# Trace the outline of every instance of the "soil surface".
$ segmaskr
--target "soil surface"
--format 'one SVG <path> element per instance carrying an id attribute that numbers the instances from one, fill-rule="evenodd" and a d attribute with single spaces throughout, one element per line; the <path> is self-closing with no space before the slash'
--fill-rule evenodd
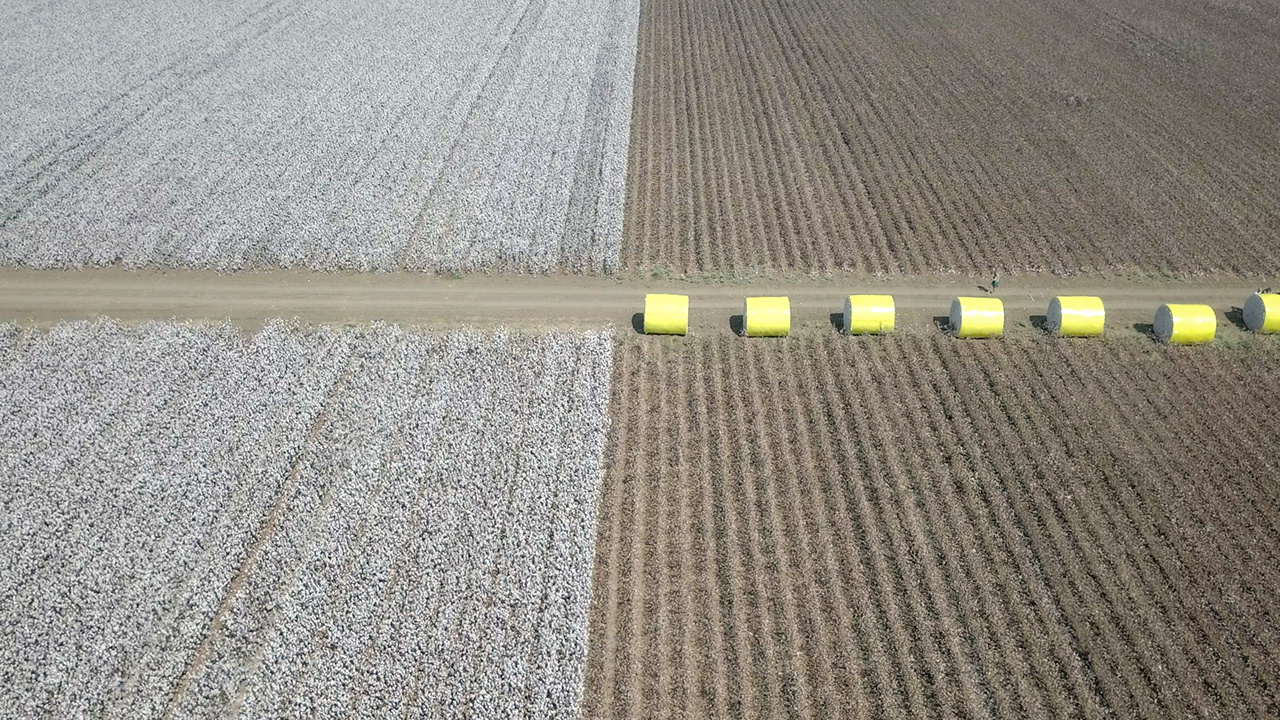
<path id="1" fill-rule="evenodd" d="M 636 67 L 622 268 L 663 266 L 678 272 L 769 268 L 781 271 L 945 272 L 1036 271 L 1082 274 L 1139 268 L 1151 272 L 1269 274 L 1280 271 L 1275 239 L 1280 235 L 1280 6 L 1273 2 L 1167 2 L 1163 0 L 1002 0 L 883 2 L 876 0 L 653 0 L 643 4 Z"/>
<path id="2" fill-rule="evenodd" d="M 1239 347 L 1163 348 L 1132 337 L 1080 342 L 1022 336 L 996 343 L 954 342 L 938 335 L 900 335 L 884 338 L 791 338 L 776 342 L 624 339 L 615 354 L 611 432 L 601 495 L 584 717 L 887 718 L 926 717 L 1275 717 L 1280 541 L 1276 414 L 1280 408 L 1280 346 L 1265 337 Z"/>

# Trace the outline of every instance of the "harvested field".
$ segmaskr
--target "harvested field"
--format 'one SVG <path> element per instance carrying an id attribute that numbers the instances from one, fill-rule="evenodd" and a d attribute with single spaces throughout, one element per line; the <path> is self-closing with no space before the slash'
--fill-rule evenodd
<path id="1" fill-rule="evenodd" d="M 639 1 L 511 0 L 475 3 L 335 2 L 236 2 L 212 4 L 178 0 L 84 5 L 16 0 L 0 9 L 0 199 L 0 264 L 48 268 L 111 265 L 224 269 L 289 267 L 365 270 L 607 271 L 617 267 Z"/>
<path id="2" fill-rule="evenodd" d="M 381 325 L 345 331 L 288 329 L 276 322 L 249 339 L 232 329 L 157 323 L 129 330 L 110 323 L 77 323 L 39 332 L 0 327 L 0 692 L 0 717 L 444 717 L 567 716 L 575 713 L 582 687 L 596 501 L 606 429 L 613 340 L 606 334 L 404 333 Z"/>
<path id="3" fill-rule="evenodd" d="M 652 0 L 644 4 L 639 39 L 623 266 L 663 266 L 675 271 L 850 271 L 860 273 L 988 272 L 1041 270 L 1059 273 L 1142 271 L 1195 275 L 1212 271 L 1275 275 L 1280 265 L 1280 4 L 1269 2 L 1011 0 L 880 2 L 873 0 Z"/>
<path id="4" fill-rule="evenodd" d="M 1262 341 L 1231 347 L 1165 349 L 1139 339 L 1075 342 L 1029 337 L 966 343 L 931 333 L 880 338 L 679 341 L 627 340 L 616 351 L 612 425 L 601 501 L 584 714 L 589 717 L 1275 717 L 1280 711 L 1280 484 L 1280 344 Z"/>

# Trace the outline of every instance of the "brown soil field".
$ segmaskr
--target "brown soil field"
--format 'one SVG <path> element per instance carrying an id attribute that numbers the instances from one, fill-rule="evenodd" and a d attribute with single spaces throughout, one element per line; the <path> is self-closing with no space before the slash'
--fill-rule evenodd
<path id="1" fill-rule="evenodd" d="M 1212 348 L 1164 348 L 1137 338 L 1076 342 L 1029 338 L 967 342 L 921 332 L 882 338 L 792 338 L 782 341 L 625 339 L 615 355 L 612 427 L 601 496 L 584 717 L 1275 717 L 1280 711 L 1280 455 L 1280 344 L 1267 338 Z"/>
<path id="2" fill-rule="evenodd" d="M 679 272 L 761 268 L 884 273 L 1027 271 L 1078 273 L 1147 270 L 1190 276 L 1219 270 L 1250 276 L 1280 273 L 1280 3 L 1186 0 L 1008 0 L 879 2 L 875 0 L 650 0 L 643 4 L 635 82 L 623 267 L 661 266 Z"/>

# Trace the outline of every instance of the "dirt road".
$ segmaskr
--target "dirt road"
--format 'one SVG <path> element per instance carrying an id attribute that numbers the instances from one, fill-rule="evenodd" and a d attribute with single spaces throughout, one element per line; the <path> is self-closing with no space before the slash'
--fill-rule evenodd
<path id="1" fill-rule="evenodd" d="M 0 322 L 43 325 L 69 320 L 109 316 L 130 323 L 156 319 L 224 320 L 252 329 L 271 318 L 295 318 L 314 323 L 339 324 L 378 321 L 439 326 L 488 325 L 577 327 L 633 324 L 646 292 L 676 292 L 691 296 L 691 330 L 697 334 L 730 333 L 730 318 L 740 311 L 743 298 L 749 295 L 787 295 L 792 299 L 794 331 L 829 327 L 832 313 L 840 312 L 845 294 L 867 292 L 894 294 L 899 312 L 899 327 L 928 323 L 945 314 L 954 295 L 983 295 L 985 279 L 960 276 L 897 278 L 889 280 L 810 277 L 731 282 L 650 279 L 633 276 L 466 276 L 456 279 L 416 274 L 351 274 L 286 271 L 223 274 L 201 271 L 134 271 L 111 268 L 79 271 L 0 269 Z M 1042 314 L 1052 296 L 1060 294 L 1100 295 L 1107 303 L 1109 328 L 1131 330 L 1134 323 L 1150 322 L 1156 308 L 1164 302 L 1203 302 L 1217 309 L 1224 326 L 1231 327 L 1224 313 L 1242 304 L 1255 287 L 1237 280 L 1217 282 L 1095 281 L 1037 276 L 1005 277 L 997 294 L 1005 303 L 1009 330 L 1030 326 L 1030 316 Z"/>

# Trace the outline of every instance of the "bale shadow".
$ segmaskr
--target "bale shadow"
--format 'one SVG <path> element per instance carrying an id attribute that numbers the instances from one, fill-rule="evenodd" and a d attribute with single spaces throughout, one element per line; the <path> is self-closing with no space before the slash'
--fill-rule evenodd
<path id="1" fill-rule="evenodd" d="M 1049 328 L 1046 315 L 1030 315 L 1030 322 L 1032 327 L 1042 332 L 1049 333 Z"/>
<path id="2" fill-rule="evenodd" d="M 950 334 L 951 331 L 949 314 L 948 316 L 935 316 L 932 318 L 933 322 L 938 329 L 945 334 Z"/>
<path id="3" fill-rule="evenodd" d="M 736 314 L 731 316 L 729 322 L 731 331 L 736 335 L 742 336 L 745 334 L 742 314 Z"/>
<path id="4" fill-rule="evenodd" d="M 829 314 L 830 323 L 837 332 L 843 332 L 844 328 L 843 320 L 844 316 L 842 312 L 837 312 Z"/>
<path id="5" fill-rule="evenodd" d="M 1247 331 L 1248 327 L 1245 323 L 1243 315 L 1243 308 L 1234 306 L 1224 314 L 1227 319 L 1240 330 Z"/>
<path id="6" fill-rule="evenodd" d="M 645 335 L 644 326 L 644 312 L 638 312 L 632 315 L 631 323 L 633 330 L 638 334 Z"/>
<path id="7" fill-rule="evenodd" d="M 1157 339 L 1154 333 L 1154 327 L 1152 323 L 1143 323 L 1134 323 L 1132 327 L 1135 330 L 1154 341 Z"/>

